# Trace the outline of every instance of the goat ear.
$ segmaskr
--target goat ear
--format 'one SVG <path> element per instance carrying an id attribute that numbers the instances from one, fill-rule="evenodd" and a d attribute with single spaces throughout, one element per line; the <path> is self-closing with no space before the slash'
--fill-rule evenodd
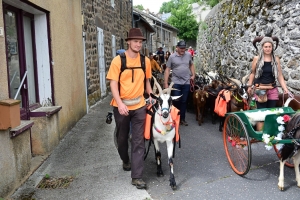
<path id="1" fill-rule="evenodd" d="M 175 100 L 181 97 L 182 95 L 178 96 L 171 96 L 172 100 Z"/>
<path id="2" fill-rule="evenodd" d="M 206 91 L 206 96 L 208 99 L 209 95 Z"/>
<path id="3" fill-rule="evenodd" d="M 150 93 L 150 96 L 155 99 L 157 99 L 159 98 L 152 93 Z"/>

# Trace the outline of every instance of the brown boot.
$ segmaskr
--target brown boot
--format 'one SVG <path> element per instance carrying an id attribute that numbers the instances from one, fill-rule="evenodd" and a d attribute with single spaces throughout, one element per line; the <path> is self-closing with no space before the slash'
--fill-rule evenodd
<path id="1" fill-rule="evenodd" d="M 136 178 L 132 178 L 132 185 L 134 185 L 139 189 L 146 189 L 147 186 L 145 182 L 141 179 Z"/>
<path id="2" fill-rule="evenodd" d="M 188 126 L 188 124 L 185 120 L 181 120 L 183 121 L 180 121 L 180 125 Z"/>
<path id="3" fill-rule="evenodd" d="M 130 162 L 126 162 L 128 163 L 123 162 L 123 170 L 126 171 L 131 171 L 131 163 Z"/>

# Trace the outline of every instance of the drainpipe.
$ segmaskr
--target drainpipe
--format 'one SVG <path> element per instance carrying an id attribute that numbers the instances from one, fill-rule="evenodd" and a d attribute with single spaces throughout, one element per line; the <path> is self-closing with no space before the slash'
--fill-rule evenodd
<path id="1" fill-rule="evenodd" d="M 161 44 L 163 47 L 162 38 L 163 38 L 162 31 L 162 17 L 161 20 Z"/>
<path id="2" fill-rule="evenodd" d="M 132 26 L 136 28 L 135 26 L 135 22 L 140 21 L 141 17 L 140 13 L 138 16 L 139 18 L 136 20 L 135 21 L 133 17 L 133 25 Z"/>
<path id="3" fill-rule="evenodd" d="M 133 9 L 133 0 L 130 0 L 131 5 L 132 19 L 132 29 L 134 26 L 134 22 Z"/>
<path id="4" fill-rule="evenodd" d="M 153 42 L 153 38 L 152 38 L 154 34 L 157 34 L 155 33 L 151 33 L 150 36 L 151 41 L 150 42 L 150 48 L 152 53 L 154 53 L 153 50 L 153 45 L 152 47 Z"/>
<path id="5" fill-rule="evenodd" d="M 153 50 L 153 46 L 152 43 L 153 45 L 152 41 L 153 43 L 152 35 L 157 34 L 156 32 L 155 33 L 151 33 L 151 51 L 152 49 Z M 152 20 L 154 21 L 153 25 L 156 25 L 157 23 L 157 21 L 156 20 Z M 156 30 L 156 26 L 155 29 Z M 156 47 L 157 47 L 157 46 L 156 45 Z M 152 52 L 153 52 L 153 51 L 152 51 Z"/>

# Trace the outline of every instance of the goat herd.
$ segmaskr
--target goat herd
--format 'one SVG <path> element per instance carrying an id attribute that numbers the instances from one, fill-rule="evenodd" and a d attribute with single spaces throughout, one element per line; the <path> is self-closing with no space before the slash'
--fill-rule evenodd
<path id="1" fill-rule="evenodd" d="M 247 86 L 245 81 L 229 78 L 224 75 L 220 74 L 213 76 L 205 71 L 203 75 L 197 75 L 194 82 L 191 85 L 191 91 L 187 103 L 188 110 L 193 109 L 196 115 L 195 117 L 201 127 L 205 117 L 209 115 L 214 125 L 219 117 L 219 131 L 222 131 L 225 119 L 225 114 L 228 112 L 233 112 L 250 109 L 250 99 L 247 93 Z M 154 143 L 157 167 L 157 175 L 162 176 L 163 174 L 161 166 L 161 154 L 159 149 L 158 142 L 162 143 L 166 141 L 168 154 L 168 163 L 170 171 L 170 185 L 172 189 L 176 189 L 176 185 L 172 157 L 173 157 L 174 145 L 175 141 L 179 141 L 178 126 L 178 117 L 175 116 L 179 114 L 172 105 L 172 101 L 177 99 L 181 96 L 172 97 L 171 94 L 173 83 L 170 84 L 169 88 L 163 90 L 161 86 L 163 82 L 162 77 L 153 77 L 153 90 L 156 95 L 151 94 L 152 98 L 156 99 L 156 102 L 148 107 L 148 114 L 151 115 L 151 128 L 151 140 Z M 288 102 L 289 106 L 295 111 L 300 110 L 300 96 L 295 95 L 292 99 L 287 95 L 280 95 L 280 99 L 277 106 L 282 107 L 284 102 Z M 298 127 L 294 130 L 294 141 L 300 143 L 300 114 L 298 120 L 291 120 L 294 124 L 289 125 L 293 127 Z M 298 187 L 300 187 L 300 181 L 299 170 L 297 166 L 296 178 L 298 183 Z M 295 153 L 293 158 L 299 160 L 300 158 L 300 153 Z M 283 186 L 279 184 L 279 188 L 282 190 Z M 300 148 L 298 145 L 297 150 Z M 281 178 L 282 183 L 282 175 Z"/>

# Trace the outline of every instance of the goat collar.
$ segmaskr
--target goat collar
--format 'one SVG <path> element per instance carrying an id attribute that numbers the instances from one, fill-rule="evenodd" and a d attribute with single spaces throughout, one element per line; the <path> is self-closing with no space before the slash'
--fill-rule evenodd
<path id="1" fill-rule="evenodd" d="M 238 96 L 233 94 L 233 96 L 238 102 L 242 102 L 244 100 L 242 100 L 237 97 Z"/>
<path id="2" fill-rule="evenodd" d="M 159 133 L 163 135 L 164 135 L 168 132 L 172 131 L 174 128 L 175 127 L 173 123 L 168 123 L 166 126 L 165 124 L 166 130 L 159 130 L 155 125 L 154 123 L 153 125 L 154 129 Z"/>

